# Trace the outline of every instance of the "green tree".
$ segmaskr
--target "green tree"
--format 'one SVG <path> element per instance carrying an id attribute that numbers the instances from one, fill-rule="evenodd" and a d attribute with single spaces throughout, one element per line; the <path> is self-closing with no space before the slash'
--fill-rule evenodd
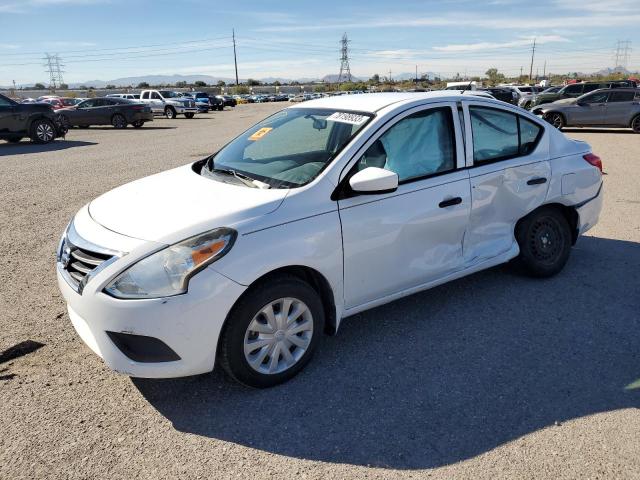
<path id="1" fill-rule="evenodd" d="M 498 72 L 497 68 L 489 68 L 485 73 L 486 77 L 487 75 L 488 80 L 491 85 L 495 85 L 499 83 L 504 82 L 505 78 L 506 77 L 502 74 Z"/>
<path id="2" fill-rule="evenodd" d="M 223 87 L 226 86 L 226 82 L 222 81 L 224 80 L 219 80 L 216 85 L 219 87 Z"/>
<path id="3" fill-rule="evenodd" d="M 274 81 L 273 85 L 276 86 L 281 86 L 281 83 L 277 80 L 275 81 Z"/>
<path id="4" fill-rule="evenodd" d="M 380 83 L 380 77 L 377 73 L 373 75 L 368 81 L 369 84 L 376 85 Z"/>
<path id="5" fill-rule="evenodd" d="M 62 90 L 68 90 L 68 84 L 64 83 L 63 83 L 59 85 L 59 89 Z"/>
<path id="6" fill-rule="evenodd" d="M 36 83 L 34 86 L 34 89 L 42 90 L 46 88 L 44 84 L 40 83 Z"/>
<path id="7" fill-rule="evenodd" d="M 206 82 L 202 81 L 196 81 L 194 85 L 197 87 L 205 87 L 207 86 Z"/>
<path id="8" fill-rule="evenodd" d="M 261 84 L 258 80 L 253 79 L 249 78 L 247 81 L 247 85 L 250 86 L 257 86 Z"/>
<path id="9" fill-rule="evenodd" d="M 105 88 L 110 90 L 112 89 L 116 89 L 116 86 L 112 84 L 109 84 L 108 86 L 107 84 Z"/>
<path id="10" fill-rule="evenodd" d="M 137 86 L 136 88 L 141 89 L 149 88 L 149 84 L 146 82 L 140 82 Z"/>
<path id="11" fill-rule="evenodd" d="M 179 88 L 183 88 L 187 87 L 187 82 L 185 81 L 179 81 L 175 83 L 175 87 Z"/>

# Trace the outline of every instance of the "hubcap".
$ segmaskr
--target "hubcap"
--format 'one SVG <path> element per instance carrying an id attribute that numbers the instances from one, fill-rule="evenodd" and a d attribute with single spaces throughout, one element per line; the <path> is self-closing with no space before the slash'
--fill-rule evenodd
<path id="1" fill-rule="evenodd" d="M 42 123 L 38 125 L 36 129 L 36 133 L 39 139 L 43 141 L 49 141 L 53 138 L 54 134 L 52 127 L 48 124 L 46 123 Z"/>
<path id="2" fill-rule="evenodd" d="M 552 118 L 552 123 L 555 128 L 561 128 L 562 126 L 562 119 L 559 114 L 555 114 Z"/>
<path id="3" fill-rule="evenodd" d="M 285 297 L 274 301 L 266 305 L 254 316 L 247 329 L 244 340 L 244 350 L 245 358 L 253 370 L 263 374 L 275 374 L 283 372 L 295 365 L 302 357 L 309 347 L 313 333 L 313 318 L 311 312 L 305 303 L 295 298 Z"/>
<path id="4" fill-rule="evenodd" d="M 552 264 L 558 259 L 561 254 L 562 250 L 561 234 L 558 225 L 552 219 L 544 218 L 535 223 L 531 229 L 530 242 L 531 250 L 535 258 L 543 263 Z"/>

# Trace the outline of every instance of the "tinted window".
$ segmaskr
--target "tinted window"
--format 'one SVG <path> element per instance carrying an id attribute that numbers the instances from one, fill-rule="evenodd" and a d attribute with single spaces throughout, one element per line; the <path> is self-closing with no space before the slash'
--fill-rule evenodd
<path id="1" fill-rule="evenodd" d="M 597 92 L 586 96 L 580 99 L 580 103 L 593 104 L 606 102 L 609 94 L 607 90 L 602 92 Z"/>
<path id="2" fill-rule="evenodd" d="M 400 121 L 388 130 L 375 142 L 367 150 L 358 162 L 358 170 L 373 166 L 386 169 L 397 173 L 400 181 L 422 177 L 455 169 L 455 140 L 452 117 L 451 108 L 439 108 L 416 113 Z"/>
<path id="3" fill-rule="evenodd" d="M 632 91 L 614 91 L 616 92 L 612 92 L 609 98 L 609 102 L 628 102 L 633 101 L 634 97 L 634 92 Z"/>
<path id="4" fill-rule="evenodd" d="M 149 96 L 150 92 L 144 92 L 141 97 L 143 99 L 149 99 Z"/>
<path id="5" fill-rule="evenodd" d="M 596 90 L 603 88 L 607 88 L 609 86 L 606 84 L 585 84 L 584 87 L 583 93 L 587 93 Z"/>
<path id="6" fill-rule="evenodd" d="M 151 97 L 153 99 L 162 100 L 162 98 L 158 92 L 152 92 Z"/>
<path id="7" fill-rule="evenodd" d="M 471 106 L 470 110 L 474 152 L 474 162 L 479 164 L 496 160 L 514 157 L 520 155 L 525 155 L 533 151 L 542 133 L 542 128 L 534 122 L 515 114 L 506 111 L 483 107 L 475 107 Z"/>
<path id="8" fill-rule="evenodd" d="M 78 108 L 87 108 L 94 107 L 96 101 L 94 100 L 86 100 L 78 105 Z"/>
<path id="9" fill-rule="evenodd" d="M 570 85 L 564 88 L 563 93 L 570 96 L 578 96 L 582 93 L 583 89 L 583 85 L 581 84 L 573 84 L 575 85 Z"/>
<path id="10" fill-rule="evenodd" d="M 0 106 L 11 106 L 13 105 L 11 101 L 7 99 L 2 96 L 0 96 Z"/>

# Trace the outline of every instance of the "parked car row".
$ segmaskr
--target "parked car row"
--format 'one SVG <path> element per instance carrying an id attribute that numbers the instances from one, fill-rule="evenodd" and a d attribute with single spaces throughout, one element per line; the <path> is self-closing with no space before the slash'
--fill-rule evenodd
<path id="1" fill-rule="evenodd" d="M 23 138 L 29 137 L 34 143 L 45 144 L 65 135 L 68 128 L 60 121 L 59 116 L 55 113 L 52 105 L 47 103 L 28 103 L 22 104 L 0 94 L 0 139 L 13 143 L 20 142 Z"/>

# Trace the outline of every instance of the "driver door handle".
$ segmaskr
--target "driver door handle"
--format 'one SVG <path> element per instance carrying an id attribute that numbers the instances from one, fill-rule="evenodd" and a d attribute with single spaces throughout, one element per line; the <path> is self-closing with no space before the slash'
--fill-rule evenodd
<path id="1" fill-rule="evenodd" d="M 527 185 L 536 185 L 543 184 L 547 182 L 547 178 L 543 177 L 537 177 L 539 178 L 534 178 L 527 181 Z"/>
<path id="2" fill-rule="evenodd" d="M 455 197 L 453 198 L 444 200 L 439 203 L 439 208 L 445 208 L 451 206 L 457 205 L 462 203 L 462 198 L 460 197 Z"/>

